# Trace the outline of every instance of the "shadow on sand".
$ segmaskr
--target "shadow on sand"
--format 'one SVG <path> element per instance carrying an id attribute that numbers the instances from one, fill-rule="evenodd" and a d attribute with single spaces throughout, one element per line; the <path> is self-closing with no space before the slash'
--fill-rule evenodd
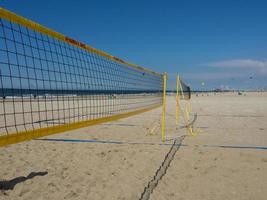
<path id="1" fill-rule="evenodd" d="M 34 178 L 36 176 L 44 176 L 48 174 L 48 172 L 46 171 L 44 172 L 31 172 L 27 177 L 21 176 L 10 180 L 0 181 L 0 190 L 13 190 L 15 186 L 19 183 L 26 181 L 26 180 Z"/>

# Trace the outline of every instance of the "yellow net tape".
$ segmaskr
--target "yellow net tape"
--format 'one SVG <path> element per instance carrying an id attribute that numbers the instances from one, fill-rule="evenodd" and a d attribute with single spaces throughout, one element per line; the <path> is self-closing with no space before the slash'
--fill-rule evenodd
<path id="1" fill-rule="evenodd" d="M 6 145 L 86 126 L 119 119 L 150 110 L 163 105 L 166 86 L 164 75 L 122 60 L 43 26 L 4 9 L 0 7 L 0 133 L 0 146 Z"/>

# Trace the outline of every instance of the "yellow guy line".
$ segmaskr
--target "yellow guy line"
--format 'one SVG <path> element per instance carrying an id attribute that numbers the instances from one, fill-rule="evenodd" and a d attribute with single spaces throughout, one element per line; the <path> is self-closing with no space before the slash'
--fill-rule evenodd
<path id="1" fill-rule="evenodd" d="M 179 103 L 180 109 L 181 107 L 181 112 L 184 114 L 182 115 L 186 125 L 188 131 L 192 136 L 196 136 L 196 133 L 193 129 L 189 123 L 189 119 L 187 117 L 186 113 L 185 113 Z"/>
<path id="2" fill-rule="evenodd" d="M 157 124 L 158 121 L 160 125 L 160 120 L 156 119 L 158 120 L 156 120 L 152 123 L 152 127 L 149 131 L 148 133 L 151 135 L 155 133 L 154 132 L 158 126 L 158 122 Z"/>
<path id="3" fill-rule="evenodd" d="M 114 61 L 124 64 L 136 69 L 153 74 L 159 76 L 163 76 L 162 74 L 158 73 L 146 68 L 141 67 L 137 65 L 129 63 L 123 60 L 111 55 L 87 45 L 75 40 L 68 37 L 62 34 L 52 30 L 37 23 L 20 16 L 5 9 L 0 7 L 0 18 L 2 18 L 21 25 L 28 28 L 41 33 L 45 34 L 49 36 L 65 42 L 72 45 L 86 50 L 89 52 L 91 52 L 107 58 Z"/>
<path id="4" fill-rule="evenodd" d="M 113 121 L 124 118 L 128 117 L 148 111 L 159 107 L 162 105 L 155 105 L 148 108 L 146 108 L 126 113 L 124 113 L 108 117 L 101 118 L 92 120 L 77 122 L 61 125 L 48 127 L 35 130 L 26 131 L 18 133 L 10 134 L 2 136 L 0 136 L 0 147 L 25 141 L 54 134 L 67 131 L 76 129 L 84 127 L 98 124 L 106 122 Z"/>

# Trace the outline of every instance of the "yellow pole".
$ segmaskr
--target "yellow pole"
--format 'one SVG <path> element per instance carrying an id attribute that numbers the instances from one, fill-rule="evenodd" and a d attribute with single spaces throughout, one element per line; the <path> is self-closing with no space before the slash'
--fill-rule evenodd
<path id="1" fill-rule="evenodd" d="M 165 120 L 166 104 L 166 85 L 167 75 L 168 74 L 164 73 L 163 78 L 163 98 L 162 113 L 162 142 L 166 141 L 165 140 Z"/>
<path id="2" fill-rule="evenodd" d="M 179 75 L 177 75 L 176 80 L 176 125 L 178 125 L 179 121 L 179 91 L 178 93 L 179 89 Z"/>

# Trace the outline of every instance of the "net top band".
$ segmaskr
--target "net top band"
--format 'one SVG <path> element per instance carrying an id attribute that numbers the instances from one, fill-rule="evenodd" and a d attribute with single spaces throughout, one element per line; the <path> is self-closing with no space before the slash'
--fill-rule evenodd
<path id="1" fill-rule="evenodd" d="M 107 53 L 94 48 L 88 45 L 68 37 L 64 35 L 53 30 L 43 26 L 33 21 L 27 19 L 5 9 L 0 7 L 0 18 L 2 18 L 21 25 L 33 30 L 47 35 L 77 47 L 80 48 L 85 49 L 86 51 L 94 53 L 107 58 L 109 59 L 117 62 L 126 65 L 144 72 L 146 72 L 159 76 L 163 76 L 163 74 L 158 73 L 146 68 L 141 67 L 137 65 L 130 63 L 127 62 L 121 59 L 111 55 Z"/>

